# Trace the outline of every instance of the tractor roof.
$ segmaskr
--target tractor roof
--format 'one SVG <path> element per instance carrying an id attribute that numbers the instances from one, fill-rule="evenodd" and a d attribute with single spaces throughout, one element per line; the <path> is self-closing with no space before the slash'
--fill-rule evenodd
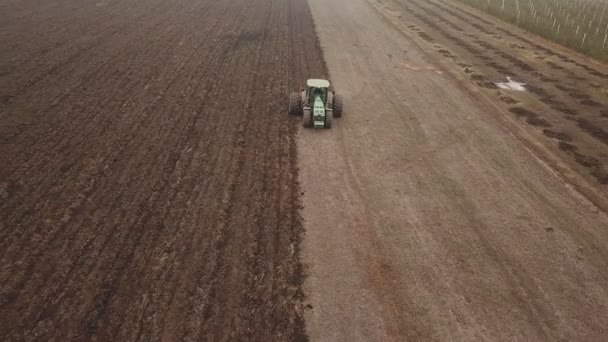
<path id="1" fill-rule="evenodd" d="M 330 85 L 329 81 L 321 79 L 311 79 L 307 80 L 307 85 L 308 87 L 323 88 L 328 88 L 331 86 Z"/>

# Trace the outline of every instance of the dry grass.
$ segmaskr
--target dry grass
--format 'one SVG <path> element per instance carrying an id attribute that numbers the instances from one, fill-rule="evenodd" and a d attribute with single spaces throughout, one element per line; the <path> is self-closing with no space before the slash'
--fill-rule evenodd
<path id="1" fill-rule="evenodd" d="M 535 33 L 579 52 L 603 61 L 608 62 L 608 0 L 476 0 L 459 0 L 465 3 L 512 23 L 531 32 Z"/>

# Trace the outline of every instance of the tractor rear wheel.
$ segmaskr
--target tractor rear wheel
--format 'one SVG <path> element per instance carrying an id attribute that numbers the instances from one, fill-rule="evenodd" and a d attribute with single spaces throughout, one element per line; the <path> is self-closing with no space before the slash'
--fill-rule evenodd
<path id="1" fill-rule="evenodd" d="M 301 115 L 302 113 L 302 102 L 300 94 L 297 92 L 293 92 L 290 94 L 289 101 L 289 109 L 288 111 L 289 115 Z"/>
<path id="2" fill-rule="evenodd" d="M 325 114 L 325 119 L 324 128 L 328 129 L 331 128 L 332 124 L 333 116 L 333 111 L 331 110 L 327 110 Z"/>
<path id="3" fill-rule="evenodd" d="M 336 118 L 340 118 L 342 116 L 343 108 L 343 99 L 341 95 L 337 94 L 335 94 L 333 98 L 333 104 L 332 108 L 333 108 L 334 115 Z"/>
<path id="4" fill-rule="evenodd" d="M 303 127 L 308 128 L 309 128 L 313 127 L 313 123 L 312 112 L 310 109 L 304 109 L 303 112 Z"/>

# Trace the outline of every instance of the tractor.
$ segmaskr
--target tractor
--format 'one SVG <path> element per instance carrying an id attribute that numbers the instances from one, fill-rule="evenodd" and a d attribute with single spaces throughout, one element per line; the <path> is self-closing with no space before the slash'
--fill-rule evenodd
<path id="1" fill-rule="evenodd" d="M 308 79 L 306 85 L 306 89 L 300 89 L 300 92 L 291 92 L 289 100 L 289 115 L 302 115 L 303 119 L 303 126 L 307 128 L 331 128 L 332 123 L 332 119 L 341 117 L 343 108 L 343 100 L 341 96 L 336 94 L 333 90 L 330 90 L 330 82 L 322 79 Z"/>

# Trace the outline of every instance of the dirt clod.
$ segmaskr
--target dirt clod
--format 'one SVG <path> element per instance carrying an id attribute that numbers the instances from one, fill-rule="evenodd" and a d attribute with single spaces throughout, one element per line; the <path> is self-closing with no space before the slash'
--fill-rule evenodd
<path id="1" fill-rule="evenodd" d="M 557 140 L 570 142 L 572 141 L 571 137 L 567 134 L 563 132 L 556 132 L 549 129 L 544 129 L 543 132 L 544 135 L 551 138 L 557 139 Z"/>
<path id="2" fill-rule="evenodd" d="M 521 107 L 514 107 L 509 109 L 512 113 L 516 114 L 518 118 L 523 118 L 529 124 L 534 126 L 547 127 L 551 127 L 551 124 L 537 114 L 531 111 Z"/>

